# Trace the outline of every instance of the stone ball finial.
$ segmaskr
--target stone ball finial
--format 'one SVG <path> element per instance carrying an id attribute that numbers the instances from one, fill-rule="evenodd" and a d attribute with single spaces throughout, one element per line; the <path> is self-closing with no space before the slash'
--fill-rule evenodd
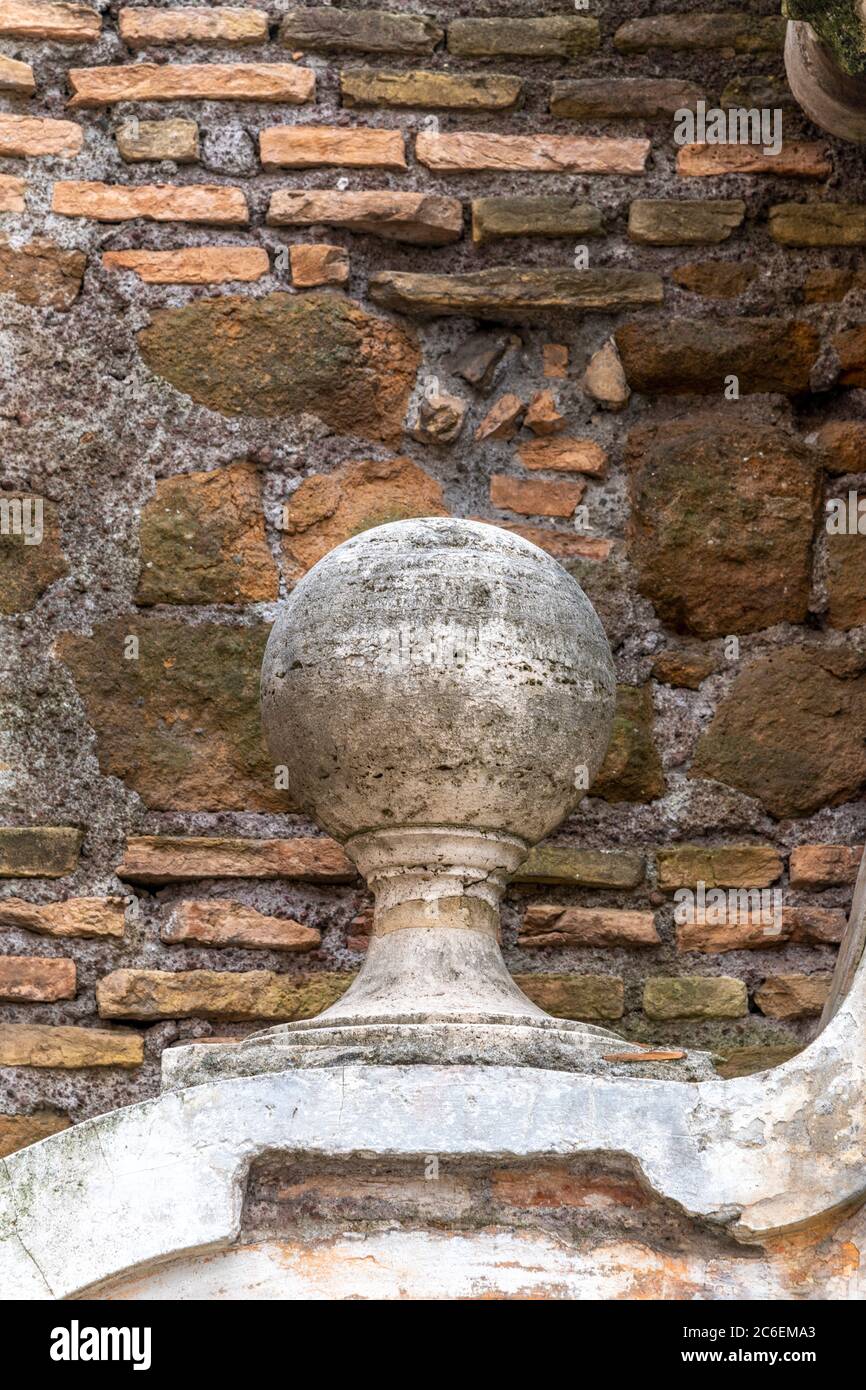
<path id="1" fill-rule="evenodd" d="M 482 523 L 436 517 L 386 524 L 352 538 L 325 556 L 294 589 L 272 629 L 263 666 L 263 721 L 274 761 L 287 766 L 295 798 L 307 813 L 343 842 L 363 831 L 408 826 L 454 826 L 506 832 L 532 845 L 558 825 L 584 795 L 607 750 L 615 696 L 613 664 L 604 630 L 581 587 L 550 555 L 513 533 Z"/>

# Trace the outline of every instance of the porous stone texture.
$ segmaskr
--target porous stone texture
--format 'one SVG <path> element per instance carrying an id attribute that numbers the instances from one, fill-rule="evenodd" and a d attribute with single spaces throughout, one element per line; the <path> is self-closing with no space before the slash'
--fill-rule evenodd
<path id="1" fill-rule="evenodd" d="M 639 428 L 629 436 L 627 454 L 631 503 L 630 556 L 642 591 L 672 628 L 705 638 L 758 630 L 780 622 L 803 622 L 807 616 L 811 582 L 811 548 L 819 501 L 819 461 L 812 452 L 788 432 L 765 427 L 747 430 L 724 414 Z"/>
<path id="2" fill-rule="evenodd" d="M 644 990 L 644 1010 L 650 1018 L 660 1020 L 737 1017 L 746 1013 L 748 1006 L 747 990 L 743 981 L 727 977 L 708 978 L 682 976 L 678 977 L 658 977 L 647 980 Z"/>
<path id="3" fill-rule="evenodd" d="M 277 598 L 278 573 L 266 541 L 258 472 L 254 464 L 239 464 L 226 469 L 159 480 L 154 496 L 142 513 L 140 532 L 141 572 L 135 601 L 141 605 L 263 602 Z"/>
<path id="4" fill-rule="evenodd" d="M 199 134 L 197 121 L 174 119 L 145 121 L 135 118 L 118 125 L 115 134 L 118 151 L 124 161 L 131 163 L 168 160 L 178 163 L 196 163 L 199 158 Z"/>
<path id="5" fill-rule="evenodd" d="M 722 393 L 729 377 L 735 376 L 743 393 L 799 394 L 808 389 L 810 372 L 817 358 L 818 340 L 816 329 L 806 322 L 767 318 L 729 320 L 722 324 L 698 319 L 676 319 L 662 323 L 655 321 L 627 324 L 614 335 L 630 387 L 645 394 L 660 393 L 683 394 Z"/>
<path id="6" fill-rule="evenodd" d="M 311 295 L 298 299 L 278 292 L 256 300 L 228 296 L 155 312 L 151 325 L 140 333 L 140 352 L 149 367 L 191 398 L 230 415 L 289 416 L 311 411 L 337 431 L 388 442 L 398 437 L 419 362 L 418 347 L 406 332 L 365 312 L 352 302 L 327 295 Z"/>

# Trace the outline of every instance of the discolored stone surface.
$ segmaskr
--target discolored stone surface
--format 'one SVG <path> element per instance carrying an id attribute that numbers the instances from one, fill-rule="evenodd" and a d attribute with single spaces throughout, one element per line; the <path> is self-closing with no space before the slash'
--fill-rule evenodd
<path id="1" fill-rule="evenodd" d="M 693 83 L 676 79 L 645 77 L 622 78 L 599 78 L 554 80 L 551 88 L 550 109 L 553 116 L 589 120 L 613 118 L 618 120 L 632 118 L 648 119 L 672 115 L 680 109 L 693 109 L 705 93 Z"/>
<path id="2" fill-rule="evenodd" d="M 855 882 L 863 852 L 863 846 L 833 845 L 813 845 L 805 844 L 792 849 L 789 864 L 790 883 L 792 888 L 821 889 L 840 885 L 847 886 Z"/>
<path id="3" fill-rule="evenodd" d="M 321 972 L 313 975 L 297 976 L 266 971 L 171 971 L 121 969 L 103 977 L 97 984 L 97 1005 L 101 1017 L 149 1020 L 198 1017 L 229 1021 L 264 1020 L 287 1021 L 314 1016 L 335 1002 L 344 992 L 353 979 L 350 973 Z"/>
<path id="4" fill-rule="evenodd" d="M 809 272 L 804 282 L 804 302 L 808 304 L 813 303 L 829 303 L 841 301 L 852 290 L 861 291 L 866 289 L 866 272 L 856 269 L 822 268 Z"/>
<path id="5" fill-rule="evenodd" d="M 631 503 L 630 558 L 637 572 L 641 591 L 651 600 L 665 623 L 704 638 L 759 630 L 779 622 L 803 622 L 807 613 L 811 579 L 811 548 L 818 510 L 820 471 L 815 453 L 786 431 L 713 414 L 638 428 L 629 434 L 627 449 Z"/>
<path id="6" fill-rule="evenodd" d="M 526 409 L 525 403 L 515 393 L 507 393 L 495 401 L 475 430 L 475 440 L 481 442 L 489 439 L 505 441 L 511 440 L 518 431 Z"/>
<path id="7" fill-rule="evenodd" d="M 707 298 L 728 299 L 735 298 L 744 293 L 759 272 L 756 262 L 739 262 L 706 261 L 682 265 L 671 272 L 671 278 L 680 288 Z"/>
<path id="8" fill-rule="evenodd" d="M 609 339 L 593 354 L 588 363 L 583 378 L 583 385 L 588 394 L 604 409 L 615 411 L 623 410 L 628 404 L 631 394 L 614 340 Z"/>
<path id="9" fill-rule="evenodd" d="M 316 52 L 348 52 L 411 55 L 432 53 L 443 37 L 443 30 L 427 15 L 402 14 L 381 10 L 344 10 L 328 7 L 305 7 L 291 10 L 284 16 L 279 33 L 279 42 L 285 47 Z"/>
<path id="10" fill-rule="evenodd" d="M 649 802 L 665 794 L 665 781 L 659 754 L 653 738 L 653 714 L 651 685 L 639 686 L 617 685 L 617 702 L 612 733 L 606 756 L 601 769 L 589 790 L 589 795 L 600 797 L 610 802 Z"/>
<path id="11" fill-rule="evenodd" d="M 130 120 L 122 123 L 115 132 L 118 150 L 124 161 L 134 163 L 170 159 L 177 163 L 195 163 L 199 157 L 199 135 L 197 122 L 191 120 L 177 119 L 147 121 Z"/>
<path id="12" fill-rule="evenodd" d="M 161 940 L 171 944 L 189 944 L 216 947 L 238 947 L 246 949 L 263 949 L 294 952 L 305 952 L 320 946 L 322 933 L 289 918 L 269 916 L 236 902 L 221 900 L 189 899 L 181 902 L 160 932 Z"/>
<path id="13" fill-rule="evenodd" d="M 232 296 L 200 300 L 183 308 L 155 310 L 150 326 L 139 334 L 140 351 L 148 366 L 181 392 L 223 414 L 273 417 L 312 412 L 338 432 L 389 442 L 400 436 L 409 395 L 419 364 L 418 347 L 406 332 L 366 312 L 351 301 L 326 293 L 296 297 L 278 292 L 255 300 Z"/>
<path id="14" fill-rule="evenodd" d="M 674 318 L 626 324 L 614 334 L 631 389 L 647 393 L 687 394 L 722 393 L 729 375 L 737 376 L 741 394 L 775 392 L 796 395 L 808 390 L 810 371 L 817 358 L 819 343 L 816 327 L 804 322 L 767 317 L 725 320 Z"/>
<path id="15" fill-rule="evenodd" d="M 866 420 L 841 420 L 828 422 L 819 429 L 815 436 L 815 442 L 822 452 L 822 462 L 826 472 L 834 474 L 859 473 L 866 470 Z"/>
<path id="16" fill-rule="evenodd" d="M 315 474 L 305 479 L 289 499 L 284 510 L 285 547 L 293 578 L 297 578 L 335 547 L 351 536 L 385 523 L 414 517 L 447 514 L 440 486 L 409 458 L 369 460 L 348 463 L 330 475 Z"/>
<path id="17" fill-rule="evenodd" d="M 833 340 L 833 345 L 839 360 L 841 370 L 838 380 L 839 385 L 861 388 L 866 386 L 866 326 L 859 324 L 837 334 Z"/>
<path id="18" fill-rule="evenodd" d="M 726 845 L 720 846 L 682 845 L 657 851 L 658 883 L 659 889 L 669 891 L 682 886 L 695 887 L 699 881 L 710 887 L 733 888 L 764 888 L 777 881 L 782 872 L 782 864 L 778 853 L 772 845 Z"/>
<path id="19" fill-rule="evenodd" d="M 521 94 L 523 83 L 519 77 L 485 72 L 453 74 L 430 71 L 406 71 L 362 68 L 355 68 L 341 71 L 340 84 L 343 106 L 348 108 L 365 107 L 444 109 L 451 110 L 499 110 L 513 107 Z"/>
<path id="20" fill-rule="evenodd" d="M 866 245 L 866 205 L 822 202 L 776 204 L 769 209 L 768 224 L 771 237 L 780 244 L 791 247 L 858 246 Z"/>
<path id="21" fill-rule="evenodd" d="M 866 783 L 866 747 L 862 736 L 866 715 L 866 658 L 844 648 L 809 647 L 782 647 L 749 663 L 734 683 L 699 741 L 689 776 L 714 779 L 754 797 L 776 818 L 807 815 L 823 806 L 839 804 L 859 795 Z"/>
<path id="22" fill-rule="evenodd" d="M 831 535 L 827 537 L 827 569 L 828 621 L 831 627 L 846 630 L 866 625 L 866 535 L 857 534 Z"/>
<path id="23" fill-rule="evenodd" d="M 51 501 L 28 494 L 0 492 L 0 515 L 4 523 L 0 535 L 0 614 L 9 614 L 31 610 L 53 582 L 67 574 L 67 565 L 61 546 L 57 510 Z M 0 277 L 2 277 L 2 252 L 0 252 Z M 41 541 L 34 541 L 41 529 Z"/>
<path id="24" fill-rule="evenodd" d="M 814 1017 L 820 1014 L 828 997 L 831 977 L 831 972 L 816 972 L 810 975 L 798 974 L 777 975 L 767 978 L 755 993 L 755 1001 L 762 1013 L 769 1017 L 789 1020 Z"/>
<path id="25" fill-rule="evenodd" d="M 597 49 L 600 42 L 599 22 L 595 17 L 559 15 L 527 18 L 512 18 L 500 15 L 493 18 L 457 18 L 448 25 L 447 42 L 449 53 L 456 56 L 476 58 L 503 56 L 515 58 L 574 58 Z"/>
<path id="26" fill-rule="evenodd" d="M 464 315 L 493 320 L 507 320 L 529 314 L 561 310 L 589 312 L 621 309 L 662 302 L 663 292 L 661 278 L 650 272 L 610 270 L 580 271 L 555 269 L 541 270 L 502 267 L 484 271 L 450 275 L 387 271 L 375 273 L 370 280 L 370 295 L 374 302 L 392 310 L 425 316 Z"/>
<path id="27" fill-rule="evenodd" d="M 15 826 L 0 828 L 0 877 L 62 877 L 75 872 L 83 837 L 82 830 L 68 826 Z"/>
<path id="28" fill-rule="evenodd" d="M 624 989 L 622 979 L 613 976 L 586 974 L 515 974 L 513 978 L 523 992 L 542 1009 L 556 1017 L 590 1021 L 595 1020 L 614 1020 L 622 1017 L 624 1010 Z"/>
<path id="29" fill-rule="evenodd" d="M 155 494 L 143 508 L 140 533 L 141 569 L 135 601 L 141 605 L 263 602 L 278 598 L 278 573 L 266 539 L 258 471 L 254 464 L 241 463 L 228 468 L 177 476 L 157 481 Z"/>
<path id="30" fill-rule="evenodd" d="M 544 843 L 532 849 L 513 876 L 513 882 L 576 886 L 587 888 L 634 889 L 643 882 L 645 870 L 644 855 L 634 851 L 615 851 L 584 849 Z"/>
<path id="31" fill-rule="evenodd" d="M 96 625 L 92 638 L 66 634 L 58 642 L 58 656 L 69 668 L 96 733 L 101 773 L 119 778 L 153 809 L 227 809 L 286 810 L 287 794 L 274 788 L 274 768 L 267 755 L 261 733 L 258 704 L 259 674 L 268 626 L 230 627 L 208 622 L 193 627 L 179 622 L 122 618 Z M 126 659 L 130 635 L 138 639 L 138 658 Z"/>
<path id="32" fill-rule="evenodd" d="M 447 393 L 437 393 L 430 396 L 425 396 L 419 405 L 417 421 L 412 430 L 413 437 L 420 442 L 427 444 L 442 444 L 453 442 L 459 435 L 468 409 L 467 402 L 460 398 Z"/>
<path id="33" fill-rule="evenodd" d="M 637 199 L 631 202 L 629 213 L 629 236 L 638 244 L 664 246 L 714 244 L 727 240 L 736 229 L 742 225 L 745 215 L 745 203 L 740 200 L 649 200 Z"/>
<path id="34" fill-rule="evenodd" d="M 662 652 L 653 660 L 653 676 L 658 681 L 675 687 L 696 690 L 707 677 L 719 669 L 719 659 L 709 651 L 702 651 L 696 647 L 688 650 L 676 649 Z"/>
<path id="35" fill-rule="evenodd" d="M 731 977 L 680 976 L 676 977 L 654 977 L 647 980 L 644 988 L 643 1009 L 649 1018 L 659 1021 L 683 1019 L 732 1018 L 742 1017 L 748 1010 L 748 997 L 745 982 Z"/>
<path id="36" fill-rule="evenodd" d="M 123 937 L 125 928 L 126 902 L 122 897 L 117 896 L 108 898 L 84 897 L 43 904 L 32 903 L 16 898 L 0 899 L 0 927 L 25 929 L 40 935 L 55 937 L 75 937 L 88 938 Z"/>
<path id="37" fill-rule="evenodd" d="M 76 997 L 76 966 L 73 960 L 64 958 L 0 955 L 0 1001 L 21 1002 L 52 1002 Z"/>
<path id="38" fill-rule="evenodd" d="M 478 245 L 502 238 L 521 236 L 546 237 L 577 237 L 602 235 L 603 229 L 602 213 L 591 204 L 562 195 L 488 196 L 472 201 L 472 239 Z"/>
<path id="39" fill-rule="evenodd" d="M 716 1069 L 722 1079 L 732 1079 L 751 1075 L 757 1072 L 766 1071 L 782 1064 L 802 1050 L 800 1045 L 793 1044 L 784 1044 L 738 1048 L 734 1049 L 717 1062 Z"/>
<path id="40" fill-rule="evenodd" d="M 614 38 L 614 46 L 622 53 L 643 53 L 658 49 L 681 52 L 721 49 L 741 53 L 781 52 L 787 24 L 782 16 L 754 16 L 744 10 L 735 12 L 683 13 L 668 13 L 628 20 L 617 29 Z"/>
<path id="41" fill-rule="evenodd" d="M 28 1114 L 0 1114 L 0 1159 L 16 1151 L 69 1127 L 70 1123 L 68 1116 L 50 1110 L 38 1110 Z"/>

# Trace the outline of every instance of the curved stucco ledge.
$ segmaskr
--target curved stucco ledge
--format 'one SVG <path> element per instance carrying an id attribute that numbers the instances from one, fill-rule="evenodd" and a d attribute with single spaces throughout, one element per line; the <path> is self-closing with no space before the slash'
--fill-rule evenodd
<path id="1" fill-rule="evenodd" d="M 245 1185 L 251 1162 L 266 1153 L 315 1161 L 350 1157 L 473 1159 L 528 1161 L 589 1155 L 631 1156 L 648 1188 L 695 1219 L 725 1226 L 740 1242 L 803 1225 L 825 1212 L 852 1206 L 866 1193 L 863 1151 L 864 1069 L 835 1044 L 852 1024 L 845 1006 L 815 1044 L 783 1067 L 753 1077 L 692 1085 L 651 1080 L 631 1081 L 525 1068 L 457 1066 L 321 1068 L 250 1077 L 199 1086 L 91 1120 L 13 1155 L 0 1168 L 0 1298 L 70 1297 L 105 1281 L 189 1255 L 226 1248 L 239 1237 Z"/>

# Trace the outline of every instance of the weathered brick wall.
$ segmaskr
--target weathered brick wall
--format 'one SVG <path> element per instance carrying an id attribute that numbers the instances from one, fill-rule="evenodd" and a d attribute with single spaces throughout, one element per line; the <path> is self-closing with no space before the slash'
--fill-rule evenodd
<path id="1" fill-rule="evenodd" d="M 728 1072 L 783 1056 L 810 1037 L 829 979 L 866 825 L 860 794 L 866 778 L 866 553 L 862 536 L 825 534 L 822 504 L 861 485 L 866 441 L 862 154 L 811 129 L 787 97 L 775 0 L 751 6 L 592 1 L 589 11 L 537 0 L 317 8 L 72 5 L 0 0 L 0 429 L 0 501 L 43 499 L 44 539 L 1 534 L 2 692 L 0 875 L 0 1148 L 156 1091 L 160 1050 L 183 1038 L 241 1036 L 265 1021 L 313 1014 L 338 993 L 362 960 L 369 904 L 340 851 L 293 811 L 260 742 L 257 668 L 278 595 L 347 534 L 388 519 L 447 511 L 516 527 L 563 560 L 597 603 L 615 651 L 622 698 L 609 758 L 581 813 L 527 864 L 505 906 L 505 958 L 530 995 L 557 1014 L 604 1021 L 632 1039 L 714 1047 Z M 743 146 L 677 147 L 673 111 L 697 100 L 784 108 L 784 147 L 775 160 Z M 782 889 L 786 908 L 777 938 L 747 920 L 675 930 L 671 894 L 695 883 Z"/>

